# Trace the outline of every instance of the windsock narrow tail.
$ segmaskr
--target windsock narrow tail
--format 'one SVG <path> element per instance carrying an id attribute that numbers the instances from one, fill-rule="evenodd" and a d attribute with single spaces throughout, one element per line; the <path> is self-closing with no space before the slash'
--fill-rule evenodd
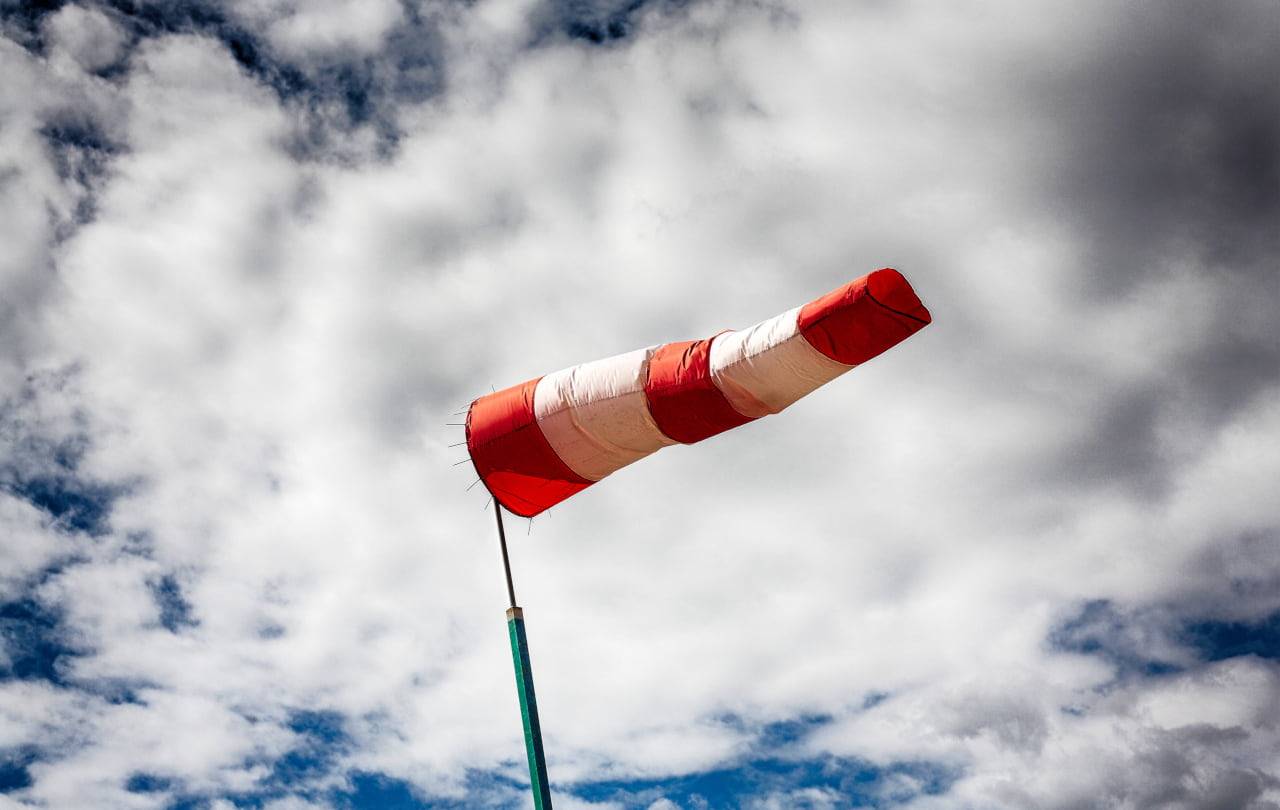
<path id="1" fill-rule="evenodd" d="M 777 413 L 822 385 L 901 342 L 931 322 L 931 316 L 901 273 L 887 268 L 873 272 L 807 304 L 740 331 L 727 331 L 706 339 L 651 347 L 571 367 L 477 399 L 470 407 L 466 421 L 466 443 L 478 474 L 497 501 L 516 515 L 532 517 L 629 464 L 667 445 L 697 442 L 766 415 Z"/>

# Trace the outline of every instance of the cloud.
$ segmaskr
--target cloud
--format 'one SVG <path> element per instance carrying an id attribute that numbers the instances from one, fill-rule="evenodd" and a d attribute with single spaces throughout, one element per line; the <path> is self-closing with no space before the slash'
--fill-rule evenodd
<path id="1" fill-rule="evenodd" d="M 112 66 L 123 56 L 128 40 L 126 32 L 108 16 L 99 10 L 76 5 L 65 5 L 43 21 L 46 38 L 54 50 L 64 53 L 75 61 L 85 71 L 96 72 Z"/>
<path id="2" fill-rule="evenodd" d="M 447 421 L 476 394 L 594 357 L 750 324 L 884 264 L 902 268 L 936 316 L 929 330 L 781 415 L 629 468 L 526 527 L 509 524 L 557 802 L 566 805 L 1023 807 L 1270 807 L 1280 800 L 1274 763 L 1277 474 L 1275 214 L 1275 57 L 1264 41 L 1269 6 L 1037 10 L 829 4 L 570 4 L 485 1 L 463 9 L 410 4 L 67 6 L 47 15 L 5 10 L 0 175 L 0 448 L 4 654 L 3 786 L 12 801 L 74 807 L 236 803 L 288 808 L 399 803 L 507 807 L 523 801 L 524 766 L 491 519 Z"/>
<path id="3" fill-rule="evenodd" d="M 327 51 L 348 50 L 363 53 L 378 52 L 389 31 L 402 21 L 405 11 L 395 3 L 385 2 L 361 3 L 337 1 L 298 9 L 287 3 L 257 3 L 249 2 L 233 4 L 233 13 L 255 29 L 266 31 L 266 40 L 290 57 L 306 59 Z"/>
<path id="4" fill-rule="evenodd" d="M 918 799 L 907 806 L 924 808 L 966 806 L 1067 808 L 1098 805 L 1142 807 L 1270 807 L 1276 784 L 1267 762 L 1275 743 L 1271 706 L 1277 671 L 1261 662 L 1239 659 L 1192 674 L 1164 677 L 1110 693 L 1082 711 L 1043 710 L 1049 744 L 1031 747 L 1005 734 L 1001 713 L 987 714 L 974 704 L 976 724 L 933 723 L 918 710 L 936 705 L 930 698 L 909 698 L 895 708 L 892 701 L 853 723 L 840 735 L 857 749 L 890 735 L 908 745 L 921 734 L 960 758 L 972 757 L 983 764 L 944 795 Z"/>

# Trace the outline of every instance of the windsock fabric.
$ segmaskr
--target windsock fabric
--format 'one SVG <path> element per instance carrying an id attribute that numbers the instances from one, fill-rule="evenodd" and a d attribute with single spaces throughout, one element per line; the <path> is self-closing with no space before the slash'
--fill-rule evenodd
<path id="1" fill-rule="evenodd" d="M 901 273 L 887 267 L 851 282 L 814 301 L 741 331 L 727 331 L 706 339 L 655 346 L 571 367 L 480 398 L 471 403 L 466 420 L 466 444 L 478 474 L 496 500 L 514 514 L 531 518 L 613 472 L 668 445 L 697 442 L 766 415 L 777 413 L 822 385 L 901 342 L 930 323 L 932 318 Z"/>

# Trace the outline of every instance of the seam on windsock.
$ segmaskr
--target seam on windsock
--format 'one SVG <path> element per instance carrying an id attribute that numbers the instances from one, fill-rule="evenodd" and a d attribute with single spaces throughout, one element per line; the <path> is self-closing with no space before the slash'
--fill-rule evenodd
<path id="1" fill-rule="evenodd" d="M 868 283 L 865 288 L 865 293 L 870 300 L 885 310 L 910 319 L 927 326 L 930 322 L 906 312 L 899 310 L 884 303 L 877 299 L 872 293 Z M 824 316 L 817 321 L 823 320 L 826 316 Z"/>

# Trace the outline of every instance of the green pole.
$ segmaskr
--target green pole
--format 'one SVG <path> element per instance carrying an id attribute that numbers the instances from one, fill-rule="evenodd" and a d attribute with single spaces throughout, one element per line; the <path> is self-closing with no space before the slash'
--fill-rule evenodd
<path id="1" fill-rule="evenodd" d="M 552 810 L 552 805 L 531 668 L 528 645 L 522 609 L 516 603 L 500 506 L 495 498 L 494 504 L 510 605 L 506 613 L 520 706 L 535 810 Z"/>
<path id="2" fill-rule="evenodd" d="M 552 806 L 533 681 L 522 609 L 514 606 L 506 611 L 519 698 L 535 810 L 551 810 Z"/>

